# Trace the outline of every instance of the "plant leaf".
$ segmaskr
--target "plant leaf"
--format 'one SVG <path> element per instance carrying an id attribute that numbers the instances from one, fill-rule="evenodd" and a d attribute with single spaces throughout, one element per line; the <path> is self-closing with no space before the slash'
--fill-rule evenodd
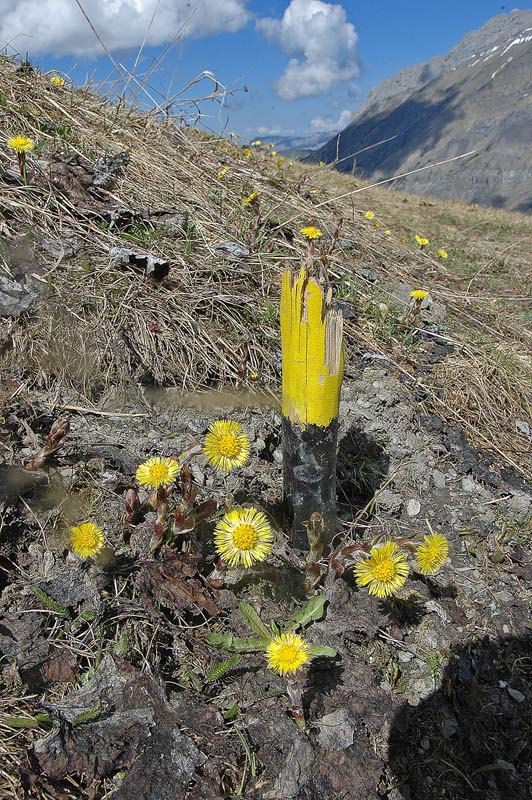
<path id="1" fill-rule="evenodd" d="M 300 627 L 304 627 L 311 622 L 319 620 L 323 616 L 325 603 L 327 602 L 327 597 L 323 595 L 317 595 L 309 600 L 301 609 L 293 614 L 289 619 L 286 626 L 286 630 L 294 630 Z"/>
<path id="2" fill-rule="evenodd" d="M 313 657 L 334 657 L 337 655 L 337 651 L 333 648 L 327 646 L 317 645 L 309 645 L 309 654 Z"/>
<path id="3" fill-rule="evenodd" d="M 220 680 L 222 677 L 234 667 L 238 665 L 240 661 L 240 655 L 236 655 L 219 663 L 208 671 L 207 676 L 208 681 L 213 682 Z"/>
<path id="4" fill-rule="evenodd" d="M 271 640 L 270 635 L 268 639 L 246 638 L 242 638 L 236 637 L 231 634 L 226 634 L 210 633 L 205 636 L 206 641 L 213 646 L 236 652 L 256 652 L 265 651 Z"/>
<path id="5" fill-rule="evenodd" d="M 271 639 L 272 637 L 271 631 L 268 628 L 262 621 L 256 609 L 250 604 L 244 601 L 240 603 L 239 609 L 241 614 L 248 625 L 257 635 L 263 639 Z"/>

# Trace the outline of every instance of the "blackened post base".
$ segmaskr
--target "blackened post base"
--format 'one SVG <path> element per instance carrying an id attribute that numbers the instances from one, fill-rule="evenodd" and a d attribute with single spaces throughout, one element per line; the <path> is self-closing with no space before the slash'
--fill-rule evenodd
<path id="1" fill-rule="evenodd" d="M 283 417 L 282 423 L 284 496 L 283 501 L 286 515 L 291 528 L 291 545 L 298 549 L 308 551 L 309 546 L 304 523 L 309 520 L 311 514 L 317 512 L 321 514 L 324 522 L 323 542 L 327 553 L 327 545 L 336 532 L 336 464 L 338 420 L 334 419 L 326 428 L 313 425 L 302 428 Z"/>

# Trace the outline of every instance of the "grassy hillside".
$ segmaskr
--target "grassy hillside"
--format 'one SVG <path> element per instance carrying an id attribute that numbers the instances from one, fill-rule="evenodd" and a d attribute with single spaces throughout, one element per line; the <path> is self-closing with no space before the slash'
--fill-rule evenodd
<path id="1" fill-rule="evenodd" d="M 523 701 L 532 690 L 529 636 L 532 494 L 526 481 L 532 477 L 531 218 L 520 215 L 416 198 L 360 184 L 329 169 L 292 163 L 263 146 L 249 147 L 176 126 L 174 120 L 111 102 L 91 89 L 52 85 L 49 77 L 0 57 L 0 308 L 4 316 L 0 340 L 0 796 L 14 800 L 86 800 L 263 798 L 357 796 L 370 800 L 447 800 L 451 797 L 505 799 L 511 780 L 515 798 L 527 798 L 530 784 L 530 706 Z M 281 514 L 279 297 L 282 272 L 299 268 L 308 251 L 303 226 L 319 226 L 327 280 L 344 314 L 346 354 L 338 461 L 339 544 L 354 548 L 383 535 L 418 540 L 433 527 L 447 536 L 451 554 L 435 577 L 414 571 L 399 596 L 377 600 L 356 586 L 351 569 L 341 577 L 321 558 L 323 618 L 306 616 L 304 634 L 330 653 L 305 672 L 302 706 L 309 730 L 296 731 L 280 679 L 266 668 L 263 653 L 245 652 L 229 661 L 206 634 L 248 636 L 238 604 L 248 602 L 247 619 L 284 623 L 304 604 L 302 558 L 290 549 Z M 193 493 L 212 510 L 253 502 L 267 514 L 275 531 L 271 558 L 249 570 L 227 570 L 225 585 L 214 582 L 213 517 L 171 532 L 156 551 L 151 546 L 155 515 L 145 503 L 138 518 L 123 509 L 139 486 L 137 465 L 154 455 L 170 456 L 195 447 L 214 420 L 228 415 L 239 421 L 251 441 L 249 463 L 223 476 L 200 454 L 170 498 L 171 509 Z M 91 519 L 105 531 L 105 547 L 96 559 L 83 559 L 70 552 L 72 526 Z M 43 464 L 36 458 L 55 420 L 67 412 L 71 424 L 60 450 Z M 16 136 L 32 138 L 23 174 L 8 140 Z M 409 293 L 417 288 L 430 292 L 416 315 Z"/>

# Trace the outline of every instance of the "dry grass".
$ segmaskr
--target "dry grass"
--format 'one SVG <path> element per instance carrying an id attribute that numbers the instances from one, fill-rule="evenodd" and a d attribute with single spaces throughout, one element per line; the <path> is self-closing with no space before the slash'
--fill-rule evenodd
<path id="1" fill-rule="evenodd" d="M 148 384 L 178 387 L 185 391 L 237 384 L 243 342 L 249 342 L 251 369 L 259 373 L 261 387 L 277 390 L 279 335 L 276 311 L 282 270 L 299 265 L 305 246 L 298 228 L 314 223 L 330 236 L 342 217 L 342 236 L 357 243 L 354 251 L 338 249 L 332 257 L 331 278 L 350 285 L 349 298 L 357 308 L 358 319 L 347 327 L 347 337 L 388 355 L 415 386 L 422 378 L 431 409 L 451 423 L 463 425 L 473 442 L 495 451 L 497 461 L 532 476 L 531 446 L 515 428 L 515 419 L 531 420 L 532 378 L 530 304 L 531 257 L 527 251 L 532 222 L 525 216 L 441 202 L 433 203 L 381 189 L 364 188 L 332 170 L 284 164 L 279 170 L 270 154 L 257 150 L 248 161 L 238 146 L 109 101 L 88 88 L 54 90 L 45 74 L 21 72 L 12 60 L 0 59 L 2 138 L 20 134 L 36 138 L 41 155 L 73 161 L 90 168 L 96 157 L 127 150 L 131 161 L 113 190 L 100 196 L 105 205 L 145 211 L 176 210 L 188 218 L 187 232 L 179 237 L 142 223 L 122 232 L 80 214 L 75 201 L 45 183 L 4 187 L 0 199 L 0 225 L 6 238 L 30 230 L 34 240 L 73 231 L 83 240 L 83 250 L 75 257 L 45 261 L 46 302 L 40 302 L 32 319 L 20 319 L 11 327 L 11 344 L 4 357 L 18 395 L 41 388 L 54 389 L 64 402 L 103 402 L 109 387 Z M 376 310 L 380 301 L 401 307 L 400 286 L 425 286 L 448 311 L 443 333 L 455 344 L 455 352 L 435 368 L 431 378 L 419 376 L 416 353 L 408 340 L 392 331 L 384 335 Z M 138 273 L 113 266 L 107 250 L 117 244 L 145 248 L 171 261 L 170 275 L 159 286 Z M 242 207 L 242 199 L 255 189 L 260 194 L 262 226 L 254 233 L 254 212 Z M 219 247 L 228 240 L 250 247 L 251 255 L 231 261 Z M 374 267 L 382 278 L 376 289 L 354 274 L 358 267 Z M 429 252 L 421 252 L 412 241 L 416 231 L 432 240 Z M 14 155 L 0 146 L 0 167 L 13 169 Z M 383 224 L 378 230 L 362 216 L 371 207 Z M 450 252 L 446 263 L 433 256 L 438 246 Z M 216 178 L 223 164 L 230 168 L 223 181 Z"/>

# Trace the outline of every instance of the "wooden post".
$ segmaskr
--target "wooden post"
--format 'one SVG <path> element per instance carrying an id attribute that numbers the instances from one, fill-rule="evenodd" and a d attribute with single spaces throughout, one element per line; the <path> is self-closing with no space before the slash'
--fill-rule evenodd
<path id="1" fill-rule="evenodd" d="M 321 514 L 324 526 L 323 541 L 326 547 L 336 530 L 336 458 L 340 391 L 343 374 L 343 321 L 341 312 L 331 306 L 331 292 L 324 296 L 324 288 L 302 267 L 298 277 L 294 277 L 288 272 L 284 273 L 281 300 L 282 369 L 282 411 L 284 503 L 291 528 L 293 547 L 308 550 L 308 541 L 304 524 L 314 512 Z"/>

